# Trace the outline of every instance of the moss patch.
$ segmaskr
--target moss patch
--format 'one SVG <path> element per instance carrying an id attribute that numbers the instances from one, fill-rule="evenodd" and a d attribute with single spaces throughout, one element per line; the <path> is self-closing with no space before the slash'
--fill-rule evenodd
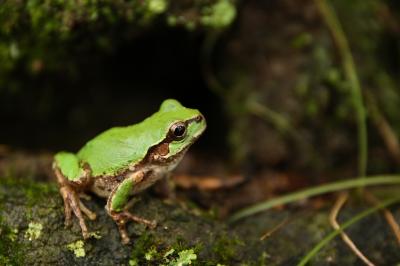
<path id="1" fill-rule="evenodd" d="M 215 243 L 212 247 L 213 254 L 214 258 L 217 263 L 221 263 L 229 265 L 232 261 L 234 261 L 238 259 L 238 254 L 243 245 L 245 244 L 236 237 L 228 237 L 228 236 L 224 234 L 218 238 L 215 242 Z"/>
<path id="2" fill-rule="evenodd" d="M 30 241 L 38 239 L 41 235 L 42 229 L 43 229 L 43 225 L 40 223 L 30 222 L 28 226 L 28 228 L 26 232 L 25 233 L 25 238 L 26 238 Z"/>
<path id="3" fill-rule="evenodd" d="M 206 26 L 210 26 L 214 28 L 223 28 L 229 26 L 236 17 L 236 8 L 232 1 L 228 0 L 218 0 L 214 5 L 207 7 L 203 8 L 203 15 L 201 19 L 201 23 Z"/>
<path id="4" fill-rule="evenodd" d="M 187 265 L 196 264 L 198 256 L 197 255 L 200 251 L 201 247 L 198 245 L 194 247 L 189 247 L 185 245 L 181 239 L 177 239 L 175 243 L 171 246 L 167 245 L 163 242 L 152 235 L 147 233 L 145 233 L 135 241 L 131 254 L 129 265 L 133 266 L 140 265 L 167 265 L 172 266 L 183 265 Z"/>
<path id="5" fill-rule="evenodd" d="M 17 179 L 8 178 L 0 180 L 4 186 L 7 190 L 15 190 L 16 195 L 18 195 L 18 198 L 22 198 L 24 201 L 26 200 L 28 206 L 32 206 L 36 205 L 41 202 L 46 201 L 51 195 L 58 194 L 58 189 L 56 183 L 45 183 L 32 181 L 32 180 L 28 181 L 24 181 Z M 4 194 L 6 193 L 0 193 L 0 199 Z"/>
<path id="6" fill-rule="evenodd" d="M 16 240 L 18 235 L 18 229 L 13 229 L 3 224 L 0 217 L 0 265 L 24 265 L 23 255 L 22 251 L 21 246 Z"/>
<path id="7" fill-rule="evenodd" d="M 68 250 L 72 251 L 77 258 L 81 257 L 85 257 L 86 255 L 86 253 L 84 247 L 84 242 L 82 240 L 78 240 L 78 241 L 71 243 L 67 245 Z"/>

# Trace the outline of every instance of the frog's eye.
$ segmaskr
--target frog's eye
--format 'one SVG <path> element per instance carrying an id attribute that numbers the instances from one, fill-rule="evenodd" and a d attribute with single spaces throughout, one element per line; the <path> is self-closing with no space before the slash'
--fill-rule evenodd
<path id="1" fill-rule="evenodd" d="M 178 122 L 174 124 L 173 124 L 170 129 L 170 136 L 175 140 L 180 140 L 184 138 L 186 134 L 186 124 L 182 122 Z"/>

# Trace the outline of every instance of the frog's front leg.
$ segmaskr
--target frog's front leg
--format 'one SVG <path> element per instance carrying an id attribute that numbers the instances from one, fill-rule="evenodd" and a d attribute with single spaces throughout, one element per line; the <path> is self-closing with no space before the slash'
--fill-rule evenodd
<path id="1" fill-rule="evenodd" d="M 130 240 L 126 230 L 126 223 L 130 220 L 135 221 L 133 222 L 141 223 L 151 228 L 155 228 L 157 224 L 155 220 L 148 220 L 138 216 L 136 216 L 127 211 L 126 208 L 128 200 L 133 190 L 134 185 L 142 181 L 145 174 L 143 171 L 139 171 L 132 174 L 125 179 L 119 186 L 114 189 L 108 199 L 106 207 L 107 212 L 116 223 L 118 227 L 122 240 L 123 244 L 128 244 Z"/>
<path id="2" fill-rule="evenodd" d="M 90 170 L 87 168 L 81 168 L 78 160 L 75 155 L 71 153 L 62 152 L 55 155 L 55 159 L 53 164 L 53 168 L 60 186 L 60 193 L 62 196 L 64 202 L 65 224 L 67 226 L 71 225 L 72 211 L 78 219 L 82 232 L 83 237 L 86 239 L 90 236 L 83 217 L 82 212 L 92 220 L 96 219 L 96 214 L 88 209 L 81 201 L 79 198 L 79 192 L 84 189 L 86 185 L 90 182 Z"/>

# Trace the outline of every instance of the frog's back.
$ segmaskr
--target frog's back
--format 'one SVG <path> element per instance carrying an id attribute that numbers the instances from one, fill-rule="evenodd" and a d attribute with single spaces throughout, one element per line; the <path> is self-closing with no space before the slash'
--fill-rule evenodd
<path id="1" fill-rule="evenodd" d="M 88 163 L 92 172 L 92 176 L 106 175 L 110 175 L 127 168 L 129 164 L 139 162 L 146 156 L 149 148 L 161 142 L 167 135 L 170 125 L 176 121 L 181 120 L 193 115 L 198 114 L 197 110 L 182 107 L 178 110 L 167 112 L 158 112 L 139 123 L 131 126 L 123 127 L 118 127 L 112 128 L 100 134 L 90 141 L 79 151 L 77 155 L 80 161 L 84 163 Z"/>
<path id="2" fill-rule="evenodd" d="M 78 152 L 78 158 L 83 162 L 88 163 L 92 171 L 92 176 L 109 175 L 127 167 L 130 163 L 142 161 L 148 150 L 144 147 L 149 147 L 155 145 L 160 138 L 160 132 L 141 130 L 143 122 L 141 124 L 125 127 L 118 127 L 112 128 L 102 133 L 90 141 Z"/>

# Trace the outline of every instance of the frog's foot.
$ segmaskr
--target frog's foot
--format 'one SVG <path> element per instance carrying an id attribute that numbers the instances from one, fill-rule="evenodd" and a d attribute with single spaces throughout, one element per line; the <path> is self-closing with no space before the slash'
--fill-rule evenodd
<path id="1" fill-rule="evenodd" d="M 84 239 L 89 238 L 89 233 L 87 228 L 85 222 L 82 212 L 89 217 L 89 219 L 93 220 L 96 218 L 96 214 L 88 209 L 80 200 L 77 194 L 71 187 L 67 186 L 63 186 L 59 189 L 64 201 L 65 213 L 65 225 L 70 227 L 72 218 L 72 211 L 78 219 L 82 232 Z"/>
<path id="2" fill-rule="evenodd" d="M 131 220 L 135 222 L 143 224 L 152 229 L 153 229 L 157 226 L 157 222 L 154 220 L 148 220 L 138 216 L 136 216 L 127 211 L 123 211 L 121 212 L 113 212 L 109 213 L 112 218 L 116 223 L 118 227 L 122 240 L 123 245 L 124 244 L 128 244 L 130 241 L 128 234 L 126 230 L 126 223 L 130 220 Z"/>

